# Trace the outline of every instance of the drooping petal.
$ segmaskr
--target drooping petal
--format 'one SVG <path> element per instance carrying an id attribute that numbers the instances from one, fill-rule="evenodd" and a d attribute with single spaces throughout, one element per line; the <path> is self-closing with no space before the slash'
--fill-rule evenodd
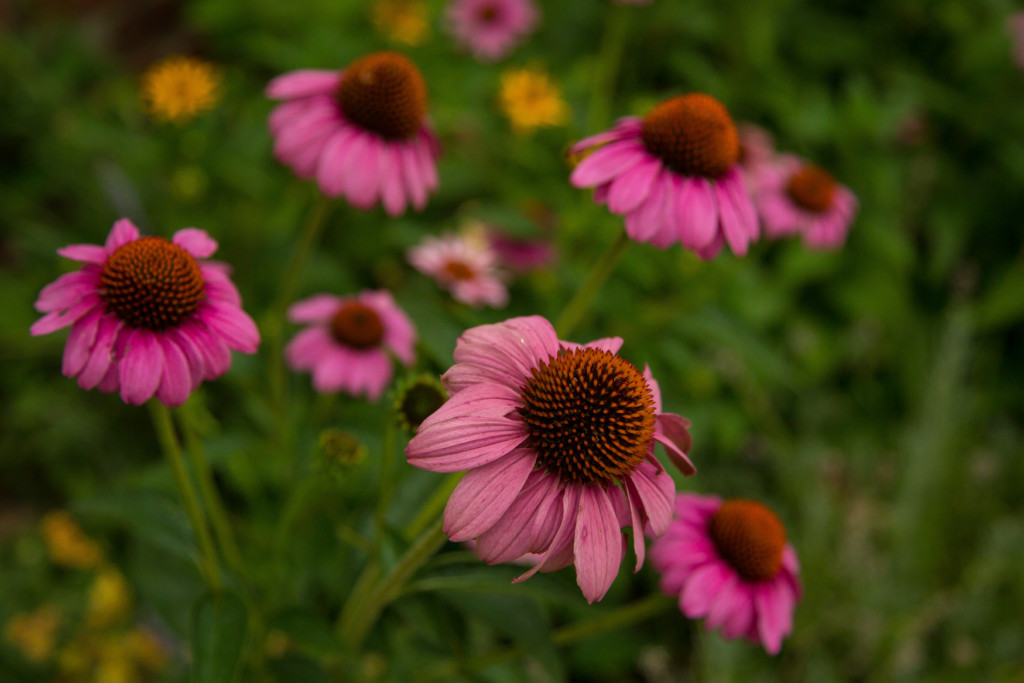
<path id="1" fill-rule="evenodd" d="M 62 373 L 67 377 L 74 377 L 82 370 L 89 358 L 99 326 L 99 321 L 103 314 L 103 309 L 97 306 L 74 323 L 69 333 L 64 352 L 62 363 Z"/>
<path id="2" fill-rule="evenodd" d="M 134 329 L 128 334 L 123 356 L 119 361 L 119 380 L 121 397 L 127 404 L 140 405 L 146 402 L 156 391 L 162 377 L 164 366 L 164 354 L 156 335 L 152 331 L 144 329 Z"/>
<path id="3" fill-rule="evenodd" d="M 164 361 L 162 376 L 155 396 L 166 405 L 173 407 L 181 405 L 187 400 L 193 385 L 193 380 L 190 367 L 187 359 L 181 348 L 167 336 L 156 336 L 157 340 L 160 345 Z"/>
<path id="4" fill-rule="evenodd" d="M 600 486 L 591 485 L 583 487 L 580 497 L 579 516 L 575 528 L 574 550 L 578 584 L 589 603 L 602 599 L 617 575 L 622 555 L 622 541 L 620 529 L 612 502 L 604 488 Z"/>
<path id="5" fill-rule="evenodd" d="M 524 555 L 529 552 L 534 525 L 544 521 L 538 513 L 539 509 L 542 505 L 549 505 L 556 492 L 557 480 L 540 470 L 534 470 L 529 475 L 521 490 L 506 512 L 488 529 L 478 536 L 476 549 L 480 559 L 489 564 L 508 562 Z"/>
<path id="6" fill-rule="evenodd" d="M 605 183 L 628 170 L 648 157 L 642 145 L 638 141 L 628 140 L 627 141 L 615 142 L 596 150 L 586 157 L 573 171 L 570 176 L 570 181 L 573 186 L 580 188 L 591 187 Z"/>
<path id="7" fill-rule="evenodd" d="M 123 323 L 113 315 L 104 315 L 98 321 L 95 339 L 90 352 L 89 357 L 78 375 L 77 380 L 80 387 L 88 390 L 97 386 L 103 379 L 110 368 L 116 368 L 112 352 L 117 335 L 122 329 Z"/>
<path id="8" fill-rule="evenodd" d="M 717 592 L 731 572 L 717 563 L 710 563 L 694 570 L 680 595 L 680 608 L 684 615 L 692 619 L 697 619 L 706 615 Z"/>
<path id="9" fill-rule="evenodd" d="M 666 532 L 672 517 L 673 504 L 675 497 L 675 484 L 670 475 L 663 470 L 659 471 L 649 462 L 644 461 L 639 464 L 634 472 L 625 479 L 627 491 L 637 501 L 655 537 L 660 536 Z"/>
<path id="10" fill-rule="evenodd" d="M 451 540 L 458 542 L 475 538 L 493 526 L 507 511 L 522 489 L 537 459 L 537 453 L 530 449 L 519 448 L 512 451 L 500 459 L 470 471 L 463 477 L 451 495 L 444 513 L 444 530 Z"/>

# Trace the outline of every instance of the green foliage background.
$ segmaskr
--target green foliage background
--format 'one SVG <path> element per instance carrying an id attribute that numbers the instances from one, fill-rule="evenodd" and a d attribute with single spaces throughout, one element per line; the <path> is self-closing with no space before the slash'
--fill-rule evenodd
<path id="1" fill-rule="evenodd" d="M 277 415 L 267 397 L 267 345 L 255 358 L 236 355 L 229 375 L 205 386 L 191 408 L 205 416 L 207 449 L 239 535 L 260 619 L 250 623 L 244 681 L 345 680 L 356 674 L 408 681 L 512 643 L 533 656 L 483 667 L 459 680 L 814 680 L 1020 680 L 1024 673 L 1024 459 L 1021 452 L 1024 397 L 1024 73 L 1012 62 L 1007 1 L 659 0 L 641 8 L 586 2 L 543 2 L 540 29 L 505 61 L 488 67 L 457 51 L 441 28 L 442 2 L 430 2 L 433 35 L 418 48 L 397 47 L 419 64 L 430 89 L 432 119 L 444 143 L 440 190 L 424 212 L 393 219 L 336 204 L 324 239 L 308 264 L 299 295 L 388 287 L 420 329 L 420 367 L 436 374 L 448 366 L 456 337 L 468 326 L 534 312 L 554 319 L 622 225 L 569 183 L 564 151 L 570 142 L 674 93 L 705 90 L 725 102 L 735 118 L 772 130 L 778 146 L 827 167 L 858 195 L 862 207 L 845 249 L 812 253 L 796 241 L 757 244 L 747 257 L 701 262 L 683 250 L 632 245 L 573 339 L 621 335 L 626 357 L 652 366 L 669 409 L 693 420 L 695 476 L 680 489 L 762 500 L 779 512 L 801 557 L 805 594 L 780 657 L 702 632 L 673 610 L 631 628 L 555 650 L 550 629 L 594 616 L 657 590 L 653 569 L 621 574 L 604 603 L 587 608 L 568 570 L 510 587 L 515 568 L 487 568 L 454 547 L 439 555 L 391 608 L 369 642 L 374 656 L 356 656 L 337 645 L 330 627 L 366 556 L 346 539 L 365 532 L 374 503 L 383 405 L 313 396 L 305 376 L 293 377 L 287 413 Z M 54 506 L 71 508 L 125 570 L 145 611 L 181 650 L 188 639 L 189 606 L 201 591 L 192 538 L 144 411 L 97 392 L 83 392 L 59 373 L 64 333 L 31 339 L 32 303 L 43 286 L 74 266 L 54 253 L 67 243 L 101 243 L 115 219 L 128 215 L 148 234 L 165 235 L 193 224 L 213 234 L 253 317 L 265 329 L 285 260 L 317 193 L 272 159 L 263 87 L 272 76 L 297 68 L 336 68 L 365 53 L 394 47 L 372 29 L 366 3 L 334 0 L 204 0 L 151 2 L 15 2 L 0 19 L 0 556 L 0 622 L 45 600 L 66 577 L 49 567 L 33 523 Z M 404 249 L 473 215 L 527 237 L 539 234 L 528 207 L 538 200 L 552 209 L 559 262 L 515 282 L 509 309 L 475 311 L 456 305 L 404 262 Z M 213 111 L 182 127 L 155 124 L 141 110 L 136 89 L 142 68 L 171 51 L 198 53 L 224 69 L 224 98 Z M 568 126 L 515 137 L 494 105 L 502 69 L 538 63 L 558 78 L 575 115 Z M 383 553 L 393 558 L 407 542 L 400 535 L 441 477 L 401 465 Z M 362 465 L 331 478 L 316 467 L 316 436 L 328 426 L 358 435 L 371 454 Z M 624 27 L 625 49 L 609 104 L 591 99 L 605 33 Z M 0 644 L 0 680 L 49 680 Z M 294 644 L 284 657 L 265 656 L 262 638 L 276 628 Z M 185 676 L 181 658 L 167 680 Z"/>

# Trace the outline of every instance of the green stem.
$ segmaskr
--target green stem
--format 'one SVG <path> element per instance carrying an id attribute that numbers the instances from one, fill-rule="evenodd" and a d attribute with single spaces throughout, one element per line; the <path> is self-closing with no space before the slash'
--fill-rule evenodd
<path id="1" fill-rule="evenodd" d="M 608 12 L 599 55 L 594 74 L 586 133 L 591 134 L 603 128 L 609 123 L 612 101 L 624 49 L 630 16 L 636 9 L 620 6 L 615 6 Z"/>
<path id="2" fill-rule="evenodd" d="M 591 620 L 569 625 L 553 632 L 551 642 L 557 646 L 566 646 L 608 632 L 617 630 L 643 621 L 676 605 L 678 600 L 669 596 L 656 593 L 642 600 L 607 612 Z M 513 661 L 530 654 L 526 648 L 519 646 L 499 650 L 469 659 L 463 662 L 451 662 L 435 670 L 424 681 L 447 680 L 492 666 Z"/>
<path id="3" fill-rule="evenodd" d="M 398 596 L 404 583 L 446 542 L 447 537 L 442 528 L 442 521 L 439 519 L 412 544 L 387 575 L 371 589 L 363 602 L 347 614 L 343 612 L 339 625 L 340 636 L 343 641 L 355 649 L 360 647 L 369 630 L 377 620 L 383 608 Z"/>
<path id="4" fill-rule="evenodd" d="M 407 526 L 402 534 L 409 541 L 418 536 L 433 520 L 437 519 L 446 505 L 454 489 L 465 473 L 460 472 L 448 475 L 442 483 L 426 502 L 417 515 Z"/>
<path id="5" fill-rule="evenodd" d="M 375 518 L 377 529 L 378 539 L 382 538 L 386 513 L 390 503 L 392 490 L 392 483 L 395 468 L 394 455 L 397 421 L 389 411 L 385 417 L 385 423 L 382 438 L 380 484 Z"/>
<path id="6" fill-rule="evenodd" d="M 564 309 L 555 326 L 557 334 L 560 339 L 566 338 L 583 318 L 587 310 L 598 291 L 618 263 L 631 241 L 623 229 L 617 239 L 606 251 L 593 266 L 588 277 Z"/>
<path id="7" fill-rule="evenodd" d="M 180 495 L 200 549 L 199 567 L 205 581 L 212 591 L 219 593 L 223 586 L 217 554 L 198 499 L 189 477 L 182 455 L 180 444 L 174 430 L 169 409 L 156 399 L 149 401 L 149 406 L 159 442 L 172 471 Z"/>
<path id="8" fill-rule="evenodd" d="M 244 576 L 244 563 L 227 515 L 215 485 L 212 470 L 206 457 L 196 428 L 194 409 L 191 403 L 187 403 L 176 411 L 179 425 L 184 435 L 191 466 L 197 477 L 199 492 L 206 507 L 217 542 L 228 564 L 234 572 L 240 576 Z"/>

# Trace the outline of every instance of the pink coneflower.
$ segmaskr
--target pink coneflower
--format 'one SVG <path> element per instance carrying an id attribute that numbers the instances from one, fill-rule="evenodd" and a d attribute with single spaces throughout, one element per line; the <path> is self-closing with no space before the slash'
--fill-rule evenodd
<path id="1" fill-rule="evenodd" d="M 495 267 L 495 254 L 484 241 L 473 241 L 454 234 L 448 234 L 441 237 L 427 236 L 421 244 L 409 250 L 407 256 L 409 263 L 422 273 L 433 278 L 456 299 L 472 306 L 488 305 L 499 309 L 508 302 L 508 291 Z"/>
<path id="2" fill-rule="evenodd" d="M 770 654 L 778 653 L 783 638 L 791 631 L 793 610 L 802 592 L 797 576 L 799 567 L 795 550 L 787 541 L 784 526 L 772 511 L 758 502 L 736 499 L 723 502 L 716 496 L 680 494 L 675 501 L 676 515 L 665 534 L 654 542 L 651 552 L 654 565 L 662 575 L 661 588 L 666 594 L 679 595 L 680 610 L 691 619 L 706 618 L 705 625 L 708 629 L 722 627 L 723 636 L 729 639 L 746 637 L 754 643 L 761 642 Z"/>
<path id="3" fill-rule="evenodd" d="M 586 155 L 571 174 L 571 183 L 577 187 L 595 187 L 594 199 L 616 214 L 624 215 L 627 234 L 634 240 L 665 248 L 677 241 L 706 259 L 714 257 L 726 242 L 735 254 L 743 255 L 758 233 L 757 217 L 737 164 L 740 152 L 737 130 L 727 110 L 715 99 L 705 94 L 691 93 L 666 100 L 653 108 L 644 118 L 624 117 L 611 130 L 579 141 L 570 150 L 570 155 Z"/>
<path id="4" fill-rule="evenodd" d="M 496 61 L 505 56 L 533 30 L 538 18 L 538 11 L 532 0 L 452 0 L 447 9 L 448 28 L 458 42 L 481 61 Z"/>
<path id="5" fill-rule="evenodd" d="M 762 174 L 770 169 L 775 156 L 774 142 L 771 134 L 759 126 L 748 123 L 742 123 L 737 126 L 740 148 L 739 162 L 748 189 L 752 195 L 756 196 L 756 192 L 762 183 L 761 178 Z"/>
<path id="6" fill-rule="evenodd" d="M 409 464 L 438 473 L 468 470 L 450 498 L 444 515 L 444 530 L 454 542 L 476 539 L 478 555 L 487 563 L 509 562 L 531 553 L 538 555 L 536 565 L 516 580 L 525 580 L 539 570 L 549 571 L 575 564 L 582 594 L 591 602 L 601 599 L 614 580 L 626 549 L 620 528 L 632 527 L 637 570 L 644 560 L 643 526 L 649 523 L 655 535 L 668 529 L 675 486 L 654 455 L 654 443 L 662 443 L 671 460 L 688 476 L 696 471 L 686 455 L 690 445 L 689 422 L 675 414 L 662 413 L 659 386 L 647 369 L 643 372 L 616 354 L 623 341 L 616 337 L 581 345 L 559 341 L 550 322 L 535 315 L 469 329 L 459 338 L 454 353 L 455 364 L 441 377 L 451 398 L 422 424 L 406 448 Z"/>
<path id="7" fill-rule="evenodd" d="M 280 76 L 268 83 L 265 93 L 268 98 L 286 101 L 275 109 L 269 119 L 276 157 L 303 178 L 316 178 L 321 191 L 329 197 L 344 196 L 354 206 L 367 211 L 379 202 L 390 216 L 402 214 L 409 203 L 419 211 L 426 205 L 428 193 L 438 186 L 436 163 L 440 147 L 426 120 L 427 98 L 425 82 L 416 66 L 401 54 L 380 51 L 358 59 L 341 72 L 322 70 L 298 70 Z"/>
<path id="8" fill-rule="evenodd" d="M 231 362 L 230 349 L 248 353 L 256 352 L 260 336 L 252 320 L 241 308 L 241 300 L 225 264 L 202 260 L 216 252 L 218 244 L 204 231 L 192 227 L 177 231 L 170 242 L 162 237 L 141 237 L 138 228 L 127 218 L 115 222 L 104 246 L 85 244 L 71 245 L 58 250 L 62 256 L 85 264 L 80 270 L 63 275 L 43 289 L 34 306 L 45 315 L 30 327 L 33 335 L 43 335 L 71 325 L 64 352 L 62 371 L 65 376 L 76 377 L 80 387 L 108 392 L 119 391 L 123 401 L 140 405 L 153 396 L 168 406 L 181 405 L 204 378 L 209 381 L 227 372 Z"/>
<path id="9" fill-rule="evenodd" d="M 503 267 L 516 272 L 524 272 L 544 268 L 555 261 L 555 251 L 549 240 L 521 238 L 510 235 L 492 226 L 487 226 L 485 230 L 485 236 L 498 261 Z"/>
<path id="10" fill-rule="evenodd" d="M 761 184 L 757 192 L 758 206 L 767 236 L 775 238 L 800 233 L 809 246 L 822 249 L 835 248 L 842 245 L 858 208 L 857 200 L 850 190 L 838 183 L 833 176 L 823 169 L 793 156 L 779 157 L 772 168 L 761 175 Z"/>
<path id="11" fill-rule="evenodd" d="M 320 294 L 295 303 L 288 309 L 288 320 L 297 323 L 309 323 L 309 327 L 296 334 L 285 349 L 285 359 L 294 370 L 310 370 L 314 388 L 321 393 L 343 391 L 352 395 L 365 395 L 371 400 L 377 400 L 391 381 L 393 369 L 389 353 L 408 366 L 414 362 L 415 328 L 387 291 L 365 291 L 356 296 L 342 297 Z"/>

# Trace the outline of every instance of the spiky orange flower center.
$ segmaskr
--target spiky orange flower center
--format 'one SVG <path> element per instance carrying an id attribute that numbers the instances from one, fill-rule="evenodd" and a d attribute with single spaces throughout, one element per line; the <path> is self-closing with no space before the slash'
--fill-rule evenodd
<path id="1" fill-rule="evenodd" d="M 459 261 L 450 261 L 443 266 L 443 272 L 452 279 L 458 281 L 464 281 L 474 278 L 474 270 L 464 263 Z"/>
<path id="2" fill-rule="evenodd" d="M 649 386 L 635 366 L 607 351 L 588 348 L 564 351 L 535 368 L 521 391 L 523 406 L 518 410 L 529 428 L 529 444 L 538 454 L 537 465 L 571 483 L 608 482 L 632 472 L 647 455 L 654 435 L 655 423 L 654 400 Z"/>
<path id="3" fill-rule="evenodd" d="M 725 107 L 713 97 L 700 93 L 691 93 L 669 99 L 655 106 L 643 119 L 641 138 L 647 150 L 662 160 L 670 169 L 684 175 L 716 179 L 722 176 L 738 161 L 740 153 L 739 137 L 732 119 Z"/>
<path id="4" fill-rule="evenodd" d="M 812 213 L 823 213 L 831 207 L 834 194 L 838 184 L 832 175 L 820 167 L 812 164 L 805 164 L 791 176 L 787 184 L 786 191 L 791 200 L 800 207 Z"/>
<path id="5" fill-rule="evenodd" d="M 787 540 L 784 526 L 774 512 L 762 504 L 751 500 L 736 499 L 725 501 L 711 518 L 708 527 L 709 533 L 720 556 L 743 578 L 749 581 L 763 581 L 775 577 L 781 567 L 783 551 Z"/>
<path id="6" fill-rule="evenodd" d="M 371 54 L 352 62 L 344 72 L 337 94 L 338 101 L 346 118 L 362 128 L 375 133 L 388 140 L 397 140 L 410 138 L 418 132 L 426 114 L 427 100 L 426 85 L 419 70 L 407 57 L 394 52 L 385 51 Z"/>
<path id="7" fill-rule="evenodd" d="M 351 302 L 345 304 L 336 312 L 331 321 L 331 331 L 336 341 L 345 346 L 359 350 L 363 350 L 379 346 L 384 336 L 384 327 L 379 315 L 374 309 L 359 302 Z"/>
<path id="8" fill-rule="evenodd" d="M 140 238 L 122 245 L 111 254 L 104 265 L 101 277 L 102 295 L 109 311 L 132 327 L 159 331 L 174 327 L 194 312 L 205 295 L 205 282 L 197 260 L 183 248 L 161 237 L 150 236 Z"/>

